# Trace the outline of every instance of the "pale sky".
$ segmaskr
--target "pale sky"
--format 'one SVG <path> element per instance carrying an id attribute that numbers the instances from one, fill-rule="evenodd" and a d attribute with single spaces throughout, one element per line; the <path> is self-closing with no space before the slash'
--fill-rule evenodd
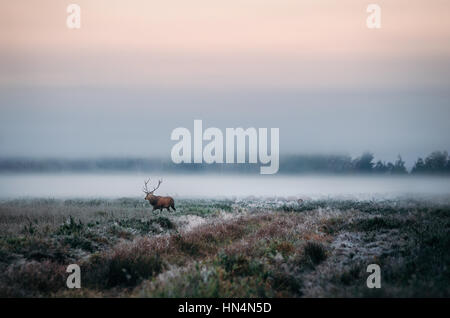
<path id="1" fill-rule="evenodd" d="M 354 0 L 228 0 L 102 1 L 17 0 L 0 2 L 0 156 L 74 157 L 170 155 L 170 131 L 181 126 L 191 128 L 194 119 L 203 119 L 206 126 L 231 127 L 280 127 L 281 152 L 340 152 L 356 154 L 368 149 L 385 159 L 393 160 L 399 152 L 409 159 L 436 149 L 450 150 L 450 94 L 450 36 L 449 1 L 395 0 L 374 2 L 381 6 L 381 29 L 367 29 L 366 24 L 368 1 Z M 66 27 L 66 6 L 73 2 L 81 6 L 81 29 L 71 30 Z"/>

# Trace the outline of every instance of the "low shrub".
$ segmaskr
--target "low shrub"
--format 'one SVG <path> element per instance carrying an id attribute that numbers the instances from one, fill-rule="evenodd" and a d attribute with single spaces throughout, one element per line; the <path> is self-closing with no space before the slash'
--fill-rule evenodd
<path id="1" fill-rule="evenodd" d="M 323 244 L 316 242 L 314 242 L 310 241 L 305 244 L 303 250 L 305 259 L 314 265 L 318 265 L 319 264 L 326 259 L 327 255 L 326 249 Z"/>
<path id="2" fill-rule="evenodd" d="M 141 281 L 152 277 L 160 273 L 164 268 L 164 264 L 162 259 L 157 251 L 153 251 L 146 246 L 136 244 L 134 245 L 123 245 L 117 248 L 113 251 L 109 253 L 97 254 L 92 255 L 87 263 L 81 268 L 85 268 L 84 275 L 84 280 L 88 286 L 99 288 L 109 288 L 119 286 L 129 287 L 137 285 Z"/>
<path id="3" fill-rule="evenodd" d="M 66 287 L 66 279 L 65 266 L 51 261 L 46 260 L 42 262 L 30 262 L 20 265 L 10 267 L 0 275 L 0 297 L 25 297 L 48 296 L 56 292 L 61 289 Z"/>

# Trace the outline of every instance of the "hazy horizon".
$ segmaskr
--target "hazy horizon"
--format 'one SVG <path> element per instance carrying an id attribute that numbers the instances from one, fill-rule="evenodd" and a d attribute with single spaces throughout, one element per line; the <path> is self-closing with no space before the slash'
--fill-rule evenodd
<path id="1" fill-rule="evenodd" d="M 238 176 L 230 175 L 202 175 L 164 174 L 161 186 L 158 190 L 158 195 L 170 195 L 176 198 L 225 198 L 229 199 L 258 198 L 270 198 L 294 201 L 298 199 L 308 200 L 327 199 L 382 200 L 397 199 L 403 197 L 432 199 L 435 197 L 448 198 L 450 194 L 450 177 L 424 176 L 411 178 L 407 176 L 367 176 L 305 175 L 301 176 L 279 175 L 242 175 Z M 118 173 L 50 174 L 25 174 L 3 175 L 0 179 L 0 199 L 35 198 L 67 199 L 94 198 L 122 198 L 127 197 L 144 199 L 142 188 L 149 175 L 144 173 Z M 160 176 L 152 174 L 151 184 L 155 184 Z"/>

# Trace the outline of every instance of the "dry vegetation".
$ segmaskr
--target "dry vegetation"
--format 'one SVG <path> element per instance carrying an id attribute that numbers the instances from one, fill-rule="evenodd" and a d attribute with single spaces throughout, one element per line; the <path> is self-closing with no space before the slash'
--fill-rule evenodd
<path id="1" fill-rule="evenodd" d="M 450 208 L 448 197 L 439 201 L 411 200 L 378 201 L 332 200 L 312 200 L 299 203 L 294 200 L 177 200 L 177 212 L 150 213 L 150 208 L 139 199 L 95 200 L 25 200 L 5 201 L 0 203 L 0 296 L 5 297 L 226 297 L 383 297 L 450 296 Z M 380 264 L 382 271 L 382 289 L 368 289 L 366 285 L 366 266 L 372 263 Z M 70 290 L 65 286 L 67 264 L 80 264 L 82 289 Z"/>

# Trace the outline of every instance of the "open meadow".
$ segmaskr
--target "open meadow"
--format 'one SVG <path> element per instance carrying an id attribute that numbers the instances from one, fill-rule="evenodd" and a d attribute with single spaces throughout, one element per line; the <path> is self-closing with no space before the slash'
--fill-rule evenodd
<path id="1" fill-rule="evenodd" d="M 4 200 L 0 202 L 0 297 L 379 297 L 450 297 L 450 200 L 448 196 L 425 198 L 404 198 L 383 200 L 309 199 L 303 201 L 291 198 L 214 200 L 210 199 L 178 199 L 175 212 L 152 212 L 150 206 L 140 198 L 102 199 L 28 199 Z M 365 285 L 368 274 L 366 270 L 368 264 L 380 264 L 382 288 L 370 289 Z M 81 289 L 68 289 L 66 285 L 68 264 L 78 264 L 81 269 Z"/>

